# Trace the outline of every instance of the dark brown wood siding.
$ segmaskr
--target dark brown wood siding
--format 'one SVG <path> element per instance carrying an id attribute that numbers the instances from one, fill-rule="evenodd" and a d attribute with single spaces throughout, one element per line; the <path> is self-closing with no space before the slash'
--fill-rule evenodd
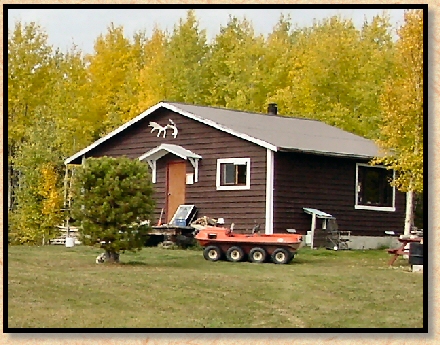
<path id="1" fill-rule="evenodd" d="M 404 223 L 405 203 L 405 194 L 396 191 L 396 212 L 365 210 L 358 210 L 354 208 L 355 196 L 356 163 L 366 163 L 366 161 L 357 161 L 353 159 L 322 156 L 298 153 L 276 152 L 274 160 L 274 232 L 284 232 L 286 228 L 293 228 L 303 234 L 310 230 L 311 222 L 311 216 L 303 212 L 303 207 L 317 208 L 336 217 L 340 230 L 348 230 L 353 231 L 353 235 L 382 236 L 386 230 L 402 231 Z M 322 222 L 318 219 L 316 227 L 320 227 Z"/>
<path id="2" fill-rule="evenodd" d="M 114 156 L 125 156 L 136 159 L 149 150 L 163 143 L 179 145 L 203 157 L 199 162 L 199 171 L 198 182 L 186 186 L 186 204 L 195 204 L 198 209 L 198 216 L 223 217 L 227 226 L 234 221 L 237 231 L 250 230 L 255 223 L 260 223 L 264 232 L 265 216 L 266 170 L 266 149 L 257 145 L 178 114 L 164 109 L 160 109 L 102 144 L 88 153 L 86 157 Z M 216 190 L 216 177 L 217 159 L 224 158 L 246 158 L 249 157 L 251 162 L 251 186 L 250 190 L 222 191 Z M 162 208 L 165 208 L 166 194 L 166 163 L 171 160 L 180 160 L 180 158 L 172 154 L 168 154 L 157 161 L 157 181 L 155 185 L 156 213 L 156 222 Z M 172 119 L 176 124 L 179 131 L 177 138 L 173 138 L 169 129 L 166 138 L 157 137 L 157 131 L 150 133 L 149 121 L 154 121 L 162 125 L 168 124 L 168 119 Z M 187 161 L 187 173 L 194 172 L 192 165 Z"/>

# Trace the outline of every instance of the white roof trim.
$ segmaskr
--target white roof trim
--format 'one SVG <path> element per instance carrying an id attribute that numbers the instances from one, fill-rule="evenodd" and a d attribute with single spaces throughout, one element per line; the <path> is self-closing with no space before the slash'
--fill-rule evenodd
<path id="1" fill-rule="evenodd" d="M 243 133 L 237 132 L 210 120 L 205 119 L 183 110 L 175 106 L 165 102 L 161 102 L 148 109 L 139 115 L 103 137 L 99 139 L 87 147 L 68 158 L 63 163 L 67 165 L 73 161 L 117 134 L 123 131 L 132 125 L 146 117 L 161 107 L 162 107 L 180 114 L 184 116 L 215 128 L 219 130 L 235 136 L 254 143 L 258 145 L 274 151 L 279 150 L 276 146 L 267 142 L 250 136 Z"/>
<path id="2" fill-rule="evenodd" d="M 165 151 L 171 153 L 172 153 L 181 158 L 186 160 L 189 158 L 201 159 L 202 157 L 200 155 L 196 154 L 191 151 L 184 148 L 180 146 L 171 144 L 162 144 L 152 149 L 147 152 L 139 157 L 138 159 L 141 160 L 147 159 L 149 157 L 153 156 L 157 153 L 158 153 L 157 158 L 152 160 L 156 160 L 160 158 L 165 154 L 160 154 L 161 151 Z"/>
<path id="3" fill-rule="evenodd" d="M 163 106 L 162 102 L 150 108 L 145 111 L 139 115 L 116 129 L 105 136 L 99 139 L 87 147 L 68 158 L 64 162 L 66 165 L 96 147 L 117 134 L 121 132 L 133 124 L 139 121 L 162 106 Z"/>

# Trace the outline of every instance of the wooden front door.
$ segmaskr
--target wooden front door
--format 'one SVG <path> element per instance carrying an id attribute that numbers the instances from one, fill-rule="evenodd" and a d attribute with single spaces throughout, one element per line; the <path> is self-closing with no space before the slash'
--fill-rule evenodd
<path id="1" fill-rule="evenodd" d="M 180 205 L 185 203 L 186 172 L 186 164 L 185 160 L 180 162 L 172 162 L 168 163 L 167 168 L 167 210 L 166 215 L 167 223 L 169 223 L 178 207 Z"/>

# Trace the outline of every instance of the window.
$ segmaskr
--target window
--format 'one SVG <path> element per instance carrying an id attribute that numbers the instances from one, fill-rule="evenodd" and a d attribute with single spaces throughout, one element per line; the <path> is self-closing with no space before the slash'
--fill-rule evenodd
<path id="1" fill-rule="evenodd" d="M 395 188 L 389 185 L 394 176 L 394 172 L 383 167 L 374 167 L 363 164 L 357 164 L 357 169 L 356 173 L 357 177 L 356 186 L 356 201 L 355 208 L 360 209 L 369 209 L 381 211 L 395 211 Z"/>
<path id="2" fill-rule="evenodd" d="M 217 190 L 229 190 L 250 189 L 250 158 L 231 158 L 227 159 L 217 159 L 217 167 L 216 184 Z"/>

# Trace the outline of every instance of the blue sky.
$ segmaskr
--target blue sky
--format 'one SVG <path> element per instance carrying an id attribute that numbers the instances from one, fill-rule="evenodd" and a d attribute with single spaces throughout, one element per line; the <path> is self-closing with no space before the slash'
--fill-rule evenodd
<path id="1" fill-rule="evenodd" d="M 34 21 L 41 25 L 47 33 L 49 38 L 49 43 L 65 51 L 74 43 L 86 53 L 93 53 L 93 43 L 99 35 L 106 32 L 108 26 L 112 22 L 117 26 L 122 24 L 126 36 L 131 37 L 135 31 L 145 30 L 149 35 L 156 23 L 162 29 L 171 31 L 180 18 L 185 18 L 187 9 L 154 9 L 150 8 L 104 9 L 50 9 L 46 8 L 34 9 L 8 9 L 8 28 L 12 29 L 16 21 L 29 22 Z M 395 28 L 403 24 L 404 9 L 372 9 L 370 4 L 368 9 L 355 8 L 351 9 L 321 9 L 317 8 L 309 9 L 298 8 L 282 9 L 221 9 L 215 8 L 195 9 L 201 30 L 206 28 L 208 39 L 212 39 L 219 31 L 221 26 L 226 26 L 230 14 L 241 19 L 245 17 L 252 22 L 256 33 L 266 34 L 271 31 L 282 13 L 286 15 L 290 14 L 293 23 L 301 27 L 311 25 L 314 19 L 319 20 L 334 15 L 340 15 L 344 18 L 352 18 L 356 26 L 361 27 L 366 18 L 369 22 L 376 14 L 382 14 L 385 10 L 390 16 L 391 22 Z"/>

